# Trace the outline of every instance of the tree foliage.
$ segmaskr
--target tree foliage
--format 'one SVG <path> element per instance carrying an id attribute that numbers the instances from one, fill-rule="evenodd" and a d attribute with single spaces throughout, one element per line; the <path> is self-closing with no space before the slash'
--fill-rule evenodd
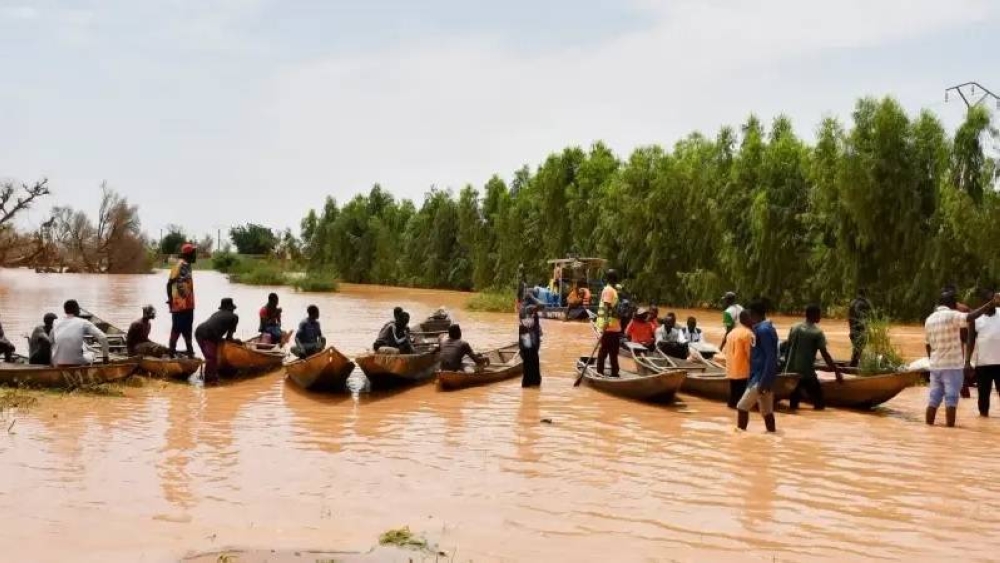
<path id="1" fill-rule="evenodd" d="M 997 163 L 985 149 L 999 136 L 987 111 L 973 109 L 952 139 L 932 113 L 909 116 L 894 99 L 859 99 L 847 125 L 831 117 L 819 124 L 813 145 L 801 140 L 788 117 L 780 116 L 768 125 L 753 115 L 738 129 L 725 127 L 713 138 L 694 133 L 670 147 L 639 146 L 623 161 L 601 142 L 585 150 L 574 146 L 548 156 L 536 169 L 524 167 L 514 172 L 509 184 L 496 175 L 479 188 L 469 185 L 456 192 L 432 188 L 418 208 L 409 200 L 397 201 L 379 185 L 341 206 L 330 197 L 321 209 L 309 211 L 301 224 L 302 252 L 312 267 L 330 267 L 352 282 L 479 290 L 511 288 L 521 263 L 532 281 L 546 283 L 550 275 L 545 260 L 570 254 L 604 256 L 627 277 L 627 288 L 640 298 L 682 305 L 715 302 L 724 290 L 734 289 L 746 298 L 764 295 L 781 309 L 797 309 L 808 303 L 844 304 L 859 286 L 866 286 L 879 308 L 903 319 L 925 314 L 941 286 L 949 282 L 965 288 L 1000 280 L 1000 260 L 994 246 L 1000 235 L 1000 196 L 996 191 Z"/>
<path id="2" fill-rule="evenodd" d="M 164 255 L 172 255 L 179 254 L 182 246 L 187 240 L 187 236 L 181 227 L 177 225 L 172 224 L 167 226 L 167 231 L 161 239 L 159 247 L 159 252 Z"/>
<path id="3" fill-rule="evenodd" d="M 249 255 L 269 255 L 276 249 L 280 241 L 279 237 L 272 229 L 253 223 L 247 224 L 230 229 L 230 239 L 235 246 L 238 253 Z"/>

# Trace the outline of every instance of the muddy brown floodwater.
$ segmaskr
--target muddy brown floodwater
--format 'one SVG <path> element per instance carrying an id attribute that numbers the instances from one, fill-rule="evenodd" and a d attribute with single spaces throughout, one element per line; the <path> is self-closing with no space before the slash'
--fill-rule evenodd
<path id="1" fill-rule="evenodd" d="M 166 562 L 226 548 L 367 552 L 385 530 L 407 526 L 448 554 L 443 561 L 695 561 L 934 560 L 995 561 L 1000 555 L 1000 479 L 995 478 L 1000 419 L 977 419 L 973 401 L 962 401 L 958 429 L 926 428 L 921 421 L 926 389 L 911 388 L 873 413 L 843 411 L 778 413 L 779 435 L 768 437 L 755 417 L 748 433 L 734 433 L 732 415 L 723 405 L 687 397 L 675 407 L 647 406 L 572 387 L 574 358 L 592 350 L 593 336 L 584 324 L 545 323 L 542 390 L 522 390 L 517 381 L 445 394 L 428 385 L 389 395 L 309 395 L 285 384 L 281 372 L 217 388 L 155 383 L 116 397 L 46 395 L 28 412 L 5 413 L 0 438 L 0 561 Z M 460 312 L 467 294 L 347 285 L 340 294 L 310 295 L 280 290 L 287 324 L 298 320 L 307 304 L 318 303 L 329 340 L 348 353 L 363 351 L 397 303 L 411 310 L 416 320 L 443 304 L 455 311 L 471 343 L 481 348 L 514 340 L 513 315 Z M 0 317 L 9 338 L 23 348 L 21 335 L 70 296 L 117 325 L 127 325 L 148 301 L 162 310 L 153 337 L 165 339 L 169 323 L 163 311 L 164 276 L 105 276 L 46 275 L 0 270 Z M 216 273 L 198 272 L 198 319 L 206 318 L 224 296 L 233 296 L 244 319 L 240 333 L 249 336 L 268 289 L 231 285 Z M 895 331 L 908 355 L 921 354 L 920 327 L 900 327 Z M 824 324 L 839 356 L 848 349 L 842 320 Z M 718 312 L 698 312 L 709 336 L 718 339 Z M 435 555 L 387 552 L 383 560 L 435 560 Z M 792 319 L 776 319 L 783 335 Z"/>

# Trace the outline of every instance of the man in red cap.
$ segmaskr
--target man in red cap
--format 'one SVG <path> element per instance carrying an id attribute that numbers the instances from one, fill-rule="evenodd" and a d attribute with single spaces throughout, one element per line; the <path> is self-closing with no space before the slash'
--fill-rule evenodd
<path id="1" fill-rule="evenodd" d="M 182 246 L 179 258 L 171 271 L 166 287 L 170 311 L 172 315 L 172 326 L 169 344 L 169 356 L 176 356 L 176 347 L 178 338 L 183 336 L 188 356 L 193 357 L 194 353 L 192 342 L 192 337 L 195 303 L 193 278 L 191 265 L 196 262 L 198 252 L 194 244 L 186 243 Z"/>

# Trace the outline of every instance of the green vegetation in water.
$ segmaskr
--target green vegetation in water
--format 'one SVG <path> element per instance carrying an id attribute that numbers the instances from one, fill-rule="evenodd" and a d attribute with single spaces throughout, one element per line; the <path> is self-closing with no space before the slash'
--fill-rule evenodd
<path id="1" fill-rule="evenodd" d="M 24 410 L 33 407 L 38 401 L 37 397 L 33 394 L 21 388 L 0 389 L 0 413 L 13 410 Z"/>
<path id="2" fill-rule="evenodd" d="M 401 548 L 425 551 L 433 551 L 426 539 L 415 536 L 411 531 L 408 526 L 402 528 L 389 530 L 380 535 L 379 544 L 383 546 L 393 546 Z"/>
<path id="3" fill-rule="evenodd" d="M 488 290 L 474 296 L 467 301 L 465 308 L 471 311 L 496 312 L 513 312 L 515 300 L 514 292 L 510 291 L 496 290 Z"/>
<path id="4" fill-rule="evenodd" d="M 300 277 L 295 277 L 291 279 L 291 285 L 301 292 L 335 292 L 339 290 L 339 285 L 337 281 L 338 276 L 333 270 L 322 270 L 320 271 L 311 271 Z"/>
<path id="5" fill-rule="evenodd" d="M 243 261 L 237 268 L 229 273 L 229 279 L 232 283 L 236 283 L 250 285 L 267 285 L 274 286 L 287 284 L 289 280 L 283 268 L 279 263 L 270 261 Z"/>
<path id="6" fill-rule="evenodd" d="M 905 365 L 902 355 L 893 343 L 890 334 L 890 323 L 888 318 L 881 313 L 873 312 L 866 324 L 866 329 L 864 337 L 864 349 L 859 366 L 859 375 L 872 375 L 894 371 Z"/>
<path id="7" fill-rule="evenodd" d="M 213 268 L 221 273 L 229 273 L 235 271 L 241 264 L 243 260 L 236 254 L 228 252 L 220 252 L 213 255 L 211 262 L 212 268 Z"/>

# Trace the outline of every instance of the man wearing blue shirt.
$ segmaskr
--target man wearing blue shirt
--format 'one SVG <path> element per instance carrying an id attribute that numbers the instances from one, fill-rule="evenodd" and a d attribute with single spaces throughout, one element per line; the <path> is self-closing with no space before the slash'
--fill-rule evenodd
<path id="1" fill-rule="evenodd" d="M 751 372 L 747 389 L 737 406 L 738 416 L 737 422 L 739 430 L 746 430 L 749 422 L 749 412 L 754 404 L 758 405 L 768 432 L 775 432 L 774 402 L 772 390 L 778 371 L 778 335 L 772 323 L 766 317 L 766 308 L 762 300 L 758 300 L 751 304 L 749 309 L 754 335 L 754 344 L 751 350 Z"/>

